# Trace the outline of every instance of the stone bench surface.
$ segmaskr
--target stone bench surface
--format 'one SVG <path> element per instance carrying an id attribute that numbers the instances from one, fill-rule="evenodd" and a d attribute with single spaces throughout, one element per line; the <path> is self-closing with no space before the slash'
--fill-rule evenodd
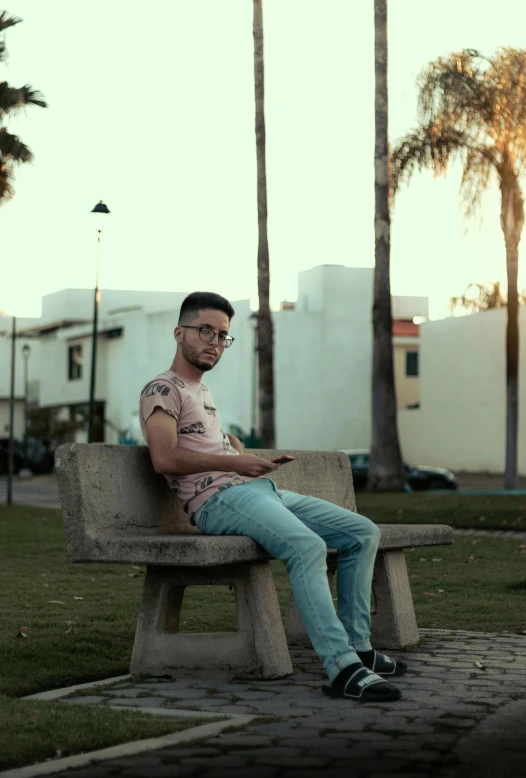
<path id="1" fill-rule="evenodd" d="M 55 464 L 69 557 L 74 562 L 102 562 L 147 565 L 131 665 L 132 674 L 180 675 L 181 671 L 209 673 L 214 679 L 223 670 L 233 677 L 241 675 L 269 679 L 291 674 L 292 668 L 287 643 L 308 640 L 293 596 L 290 600 L 284 626 L 269 563 L 271 557 L 254 539 L 244 536 L 206 536 L 190 523 L 176 494 L 168 486 L 165 479 L 154 472 L 147 447 L 103 444 L 64 444 L 55 451 Z M 380 551 L 375 560 L 373 587 L 375 605 L 370 632 L 377 648 L 399 648 L 417 644 L 419 638 L 403 548 L 453 543 L 453 530 L 446 525 L 381 525 Z M 295 461 L 271 473 L 276 487 L 330 502 L 356 512 L 351 468 L 348 456 L 340 451 L 246 450 L 268 460 L 285 453 L 294 455 Z M 234 586 L 238 627 L 237 633 L 199 634 L 180 632 L 185 587 L 210 584 Z M 328 548 L 327 567 L 329 572 L 336 567 L 337 551 Z"/>
<path id="2" fill-rule="evenodd" d="M 246 536 L 214 536 L 154 533 L 146 536 L 130 535 L 99 537 L 97 543 L 86 549 L 86 556 L 70 558 L 75 562 L 104 562 L 155 565 L 188 566 L 212 566 L 253 561 L 267 561 L 272 558 L 256 541 Z M 454 541 L 453 531 L 448 525 L 379 525 L 381 535 L 379 551 L 409 547 L 450 544 Z M 329 553 L 337 554 L 336 549 L 328 549 Z"/>

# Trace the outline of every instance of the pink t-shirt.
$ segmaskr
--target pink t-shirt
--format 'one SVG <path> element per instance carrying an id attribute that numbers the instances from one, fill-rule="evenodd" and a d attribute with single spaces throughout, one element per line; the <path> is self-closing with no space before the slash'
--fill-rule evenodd
<path id="1" fill-rule="evenodd" d="M 160 374 L 146 385 L 140 395 L 140 418 L 142 434 L 148 446 L 146 422 L 156 407 L 160 407 L 177 421 L 177 446 L 208 455 L 224 455 L 239 456 L 239 452 L 231 446 L 228 436 L 223 432 L 218 412 L 214 405 L 210 389 L 202 383 L 195 383 L 169 370 Z M 218 491 L 254 479 L 250 477 L 242 476 L 233 471 L 215 471 L 189 475 L 163 474 L 171 489 L 176 492 L 182 502 L 184 510 L 192 521 L 193 516 L 206 500 Z"/>

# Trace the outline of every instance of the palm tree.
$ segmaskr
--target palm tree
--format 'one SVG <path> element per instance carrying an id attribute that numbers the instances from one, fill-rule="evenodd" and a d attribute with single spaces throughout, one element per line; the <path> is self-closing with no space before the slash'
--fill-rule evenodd
<path id="1" fill-rule="evenodd" d="M 387 37 L 387 0 L 375 0 L 374 7 L 375 31 L 375 255 L 373 325 L 372 412 L 372 438 L 368 490 L 375 491 L 399 491 L 403 489 L 406 478 L 401 456 L 397 424 L 397 415 L 393 363 L 391 295 L 390 290 L 390 241 L 388 141 Z"/>
<path id="2" fill-rule="evenodd" d="M 491 282 L 488 281 L 483 284 L 479 283 L 473 283 L 468 285 L 462 295 L 450 298 L 450 303 L 451 313 L 457 307 L 463 308 L 470 313 L 476 313 L 484 311 L 507 306 L 507 298 L 502 292 L 499 281 Z M 518 305 L 526 305 L 526 289 L 518 295 Z"/>
<path id="3" fill-rule="evenodd" d="M 14 192 L 11 182 L 14 176 L 14 169 L 17 164 L 31 162 L 33 158 L 31 150 L 15 135 L 9 133 L 4 125 L 8 117 L 15 115 L 25 106 L 30 104 L 42 107 L 48 107 L 41 93 L 34 90 L 28 85 L 18 88 L 10 87 L 8 83 L 4 81 L 0 83 L 0 205 L 12 197 Z M 23 21 L 16 17 L 11 17 L 4 11 L 0 11 L 0 62 L 5 61 L 5 30 Z"/>
<path id="4" fill-rule="evenodd" d="M 524 222 L 523 197 L 519 181 L 526 164 L 526 50 L 501 47 L 490 60 L 471 48 L 431 62 L 419 77 L 418 126 L 397 144 L 392 153 L 391 189 L 394 196 L 402 182 L 408 181 L 415 169 L 431 169 L 435 175 L 445 174 L 451 162 L 459 160 L 464 164 L 460 192 L 466 218 L 471 216 L 480 205 L 482 195 L 495 178 L 498 182 L 501 194 L 500 220 L 505 242 L 508 291 L 506 346 L 506 373 L 507 395 L 505 488 L 517 488 L 518 381 L 518 247 Z"/>
<path id="5" fill-rule="evenodd" d="M 269 269 L 269 253 L 267 229 L 267 198 L 266 175 L 264 99 L 264 68 L 262 0 L 253 0 L 254 73 L 255 79 L 255 124 L 257 163 L 257 192 L 259 241 L 258 246 L 258 283 L 259 305 L 257 334 L 258 348 L 260 415 L 260 430 L 264 448 L 275 448 L 273 337 L 273 323 L 270 310 L 269 297 L 270 278 Z"/>

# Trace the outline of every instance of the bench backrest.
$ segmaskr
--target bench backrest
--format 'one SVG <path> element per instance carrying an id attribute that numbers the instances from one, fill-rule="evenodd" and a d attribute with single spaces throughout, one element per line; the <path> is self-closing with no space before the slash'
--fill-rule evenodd
<path id="1" fill-rule="evenodd" d="M 153 470 L 147 446 L 68 443 L 58 447 L 55 454 L 56 473 L 68 544 L 70 550 L 96 538 L 111 535 L 156 535 L 160 533 L 199 534 L 199 530 L 191 525 L 183 510 L 180 500 L 169 488 L 164 478 Z M 318 497 L 355 511 L 355 504 L 350 463 L 347 455 L 339 452 L 309 451 L 250 450 L 246 453 L 254 453 L 266 459 L 273 459 L 284 453 L 289 453 L 296 457 L 295 461 L 280 467 L 271 476 L 279 488 Z"/>

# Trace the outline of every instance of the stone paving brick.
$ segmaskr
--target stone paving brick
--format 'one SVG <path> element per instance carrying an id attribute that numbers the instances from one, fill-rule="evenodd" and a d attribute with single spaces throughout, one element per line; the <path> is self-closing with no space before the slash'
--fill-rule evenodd
<path id="1" fill-rule="evenodd" d="M 179 747 L 170 747 L 161 749 L 157 753 L 163 762 L 163 764 L 172 764 L 185 758 L 203 756 L 206 758 L 211 758 L 218 755 L 221 755 L 221 751 L 214 746 L 190 747 L 186 743 Z"/>
<path id="2" fill-rule="evenodd" d="M 204 690 L 184 689 L 168 690 L 159 689 L 158 692 L 162 697 L 173 699 L 173 698 L 185 700 L 196 699 L 209 699 Z"/>
<path id="3" fill-rule="evenodd" d="M 119 774 L 124 778 L 174 778 L 174 769 L 172 765 L 164 766 L 160 765 L 155 767 L 148 767 L 140 766 L 139 761 L 134 768 L 126 769 Z M 178 778 L 183 773 L 178 771 Z"/>
<path id="4" fill-rule="evenodd" d="M 189 710 L 193 708 L 200 710 L 212 710 L 218 707 L 225 705 L 225 699 L 212 697 L 205 697 L 198 699 L 192 699 L 184 700 L 182 705 L 172 700 L 170 701 L 172 706 L 183 708 Z M 168 698 L 157 698 L 162 700 L 162 704 L 166 703 Z"/>
<path id="5" fill-rule="evenodd" d="M 293 758 L 285 758 L 281 757 L 277 758 L 268 758 L 264 757 L 256 760 L 256 764 L 268 764 L 275 765 L 282 769 L 298 769 L 321 768 L 327 766 L 329 758 L 322 758 L 318 756 L 306 755 Z"/>
<path id="6" fill-rule="evenodd" d="M 104 696 L 108 695 L 112 696 L 123 697 L 121 698 L 128 697 L 132 698 L 144 692 L 142 689 L 136 688 L 129 688 L 125 689 L 113 689 L 104 691 Z"/>
<path id="7" fill-rule="evenodd" d="M 162 697 L 147 697 L 149 698 L 121 699 L 123 698 L 113 699 L 108 699 L 107 703 L 110 707 L 123 705 L 137 707 L 135 708 L 164 707 L 166 700 Z"/>
<path id="8" fill-rule="evenodd" d="M 244 692 L 239 690 L 239 691 L 228 694 L 229 693 L 222 693 L 216 696 L 219 698 L 228 698 L 229 696 L 233 696 L 237 697 L 241 700 L 246 701 L 258 701 L 273 700 L 280 696 L 275 693 L 267 692 L 254 692 L 256 691 L 248 692 L 249 691 Z"/>
<path id="9" fill-rule="evenodd" d="M 279 772 L 279 768 L 272 766 L 251 766 L 249 772 L 249 778 L 275 778 Z M 199 778 L 232 778 L 232 774 L 236 775 L 236 773 L 231 770 L 215 770 L 204 773 L 199 773 Z M 238 775 L 241 778 L 247 774 L 246 768 L 241 768 L 241 769 Z M 173 778 L 180 778 L 179 774 Z M 347 778 L 351 778 L 347 774 Z"/>
<path id="10" fill-rule="evenodd" d="M 237 754 L 230 753 L 226 755 L 217 756 L 213 758 L 213 764 L 214 770 L 231 769 L 246 766 L 253 757 L 253 754 L 242 755 L 238 752 Z M 181 767 L 194 766 L 200 767 L 203 770 L 209 769 L 210 765 L 205 758 L 199 757 L 187 757 L 181 763 Z"/>

